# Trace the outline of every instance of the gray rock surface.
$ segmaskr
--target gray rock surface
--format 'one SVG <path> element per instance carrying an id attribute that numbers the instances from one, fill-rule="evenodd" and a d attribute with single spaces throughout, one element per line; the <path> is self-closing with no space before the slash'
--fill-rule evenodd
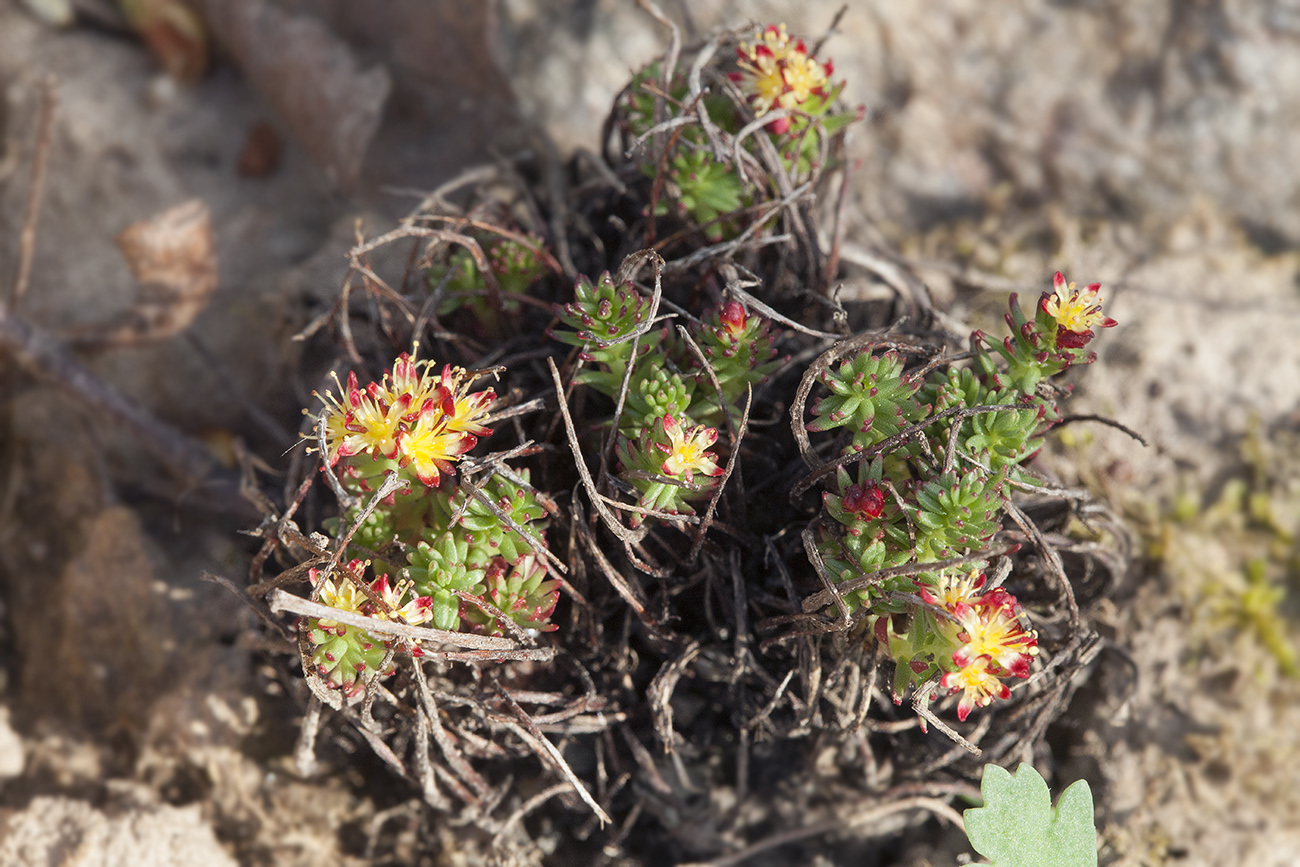
<path id="1" fill-rule="evenodd" d="M 236 863 L 219 844 L 210 827 L 202 820 L 199 806 L 180 808 L 165 805 L 147 806 L 134 805 L 110 812 L 98 809 L 86 802 L 64 797 L 37 797 L 23 810 L 7 818 L 0 844 L 0 862 L 13 867 L 120 867 L 234 867 Z"/>
<path id="2" fill-rule="evenodd" d="M 22 772 L 25 764 L 25 751 L 21 737 L 14 731 L 10 720 L 11 716 L 10 709 L 6 706 L 0 706 L 0 782 L 19 776 Z"/>

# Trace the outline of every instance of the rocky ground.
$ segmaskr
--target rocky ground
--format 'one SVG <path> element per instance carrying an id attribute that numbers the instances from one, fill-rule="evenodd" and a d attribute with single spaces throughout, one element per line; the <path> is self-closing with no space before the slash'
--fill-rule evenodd
<path id="1" fill-rule="evenodd" d="M 1054 789 L 1086 777 L 1098 804 L 1105 865 L 1291 865 L 1300 860 L 1300 683 L 1293 673 L 1297 643 L 1300 375 L 1300 169 L 1300 6 L 1288 0 L 1091 2 L 921 0 L 851 4 L 823 49 L 868 119 L 852 132 L 845 262 L 852 292 L 890 294 L 855 262 L 854 249 L 893 248 L 919 271 L 950 321 L 979 327 L 999 317 L 1008 290 L 1033 297 L 1058 268 L 1079 281 L 1101 281 L 1114 319 L 1073 409 L 1104 414 L 1143 434 L 1146 448 L 1109 427 L 1074 425 L 1045 459 L 1124 512 L 1135 531 L 1132 569 L 1100 614 L 1106 644 L 1050 749 L 1058 764 Z M 46 78 L 57 95 L 29 285 L 16 310 L 126 397 L 228 456 L 236 439 L 280 467 L 310 390 L 295 384 L 304 344 L 289 340 L 338 290 L 355 235 L 383 232 L 426 189 L 486 157 L 554 144 L 558 156 L 599 148 L 603 117 L 629 72 L 662 53 L 669 32 L 632 3 L 613 0 L 348 3 L 199 2 L 218 46 L 203 77 L 178 85 L 105 4 L 77 1 L 78 24 L 54 28 L 15 0 L 0 0 L 0 289 L 17 273 Z M 197 580 L 202 570 L 242 577 L 250 551 L 236 533 L 254 520 L 217 492 L 178 485 L 138 436 L 9 355 L 1 354 L 0 557 L 4 612 L 0 675 L 0 862 L 18 864 L 372 863 L 377 845 L 389 863 L 459 863 L 455 828 L 421 823 L 368 764 L 304 780 L 290 758 L 298 722 L 249 634 L 253 615 L 224 590 Z M 207 206 L 218 279 L 198 292 L 192 323 L 142 321 L 138 284 L 114 239 L 128 226 L 193 198 Z M 664 2 L 688 42 L 719 27 L 778 20 L 815 39 L 835 18 L 837 3 Z M 956 854 L 947 840 L 930 851 L 914 837 L 870 863 L 950 864 Z M 821 864 L 842 862 L 853 833 L 827 836 Z"/>

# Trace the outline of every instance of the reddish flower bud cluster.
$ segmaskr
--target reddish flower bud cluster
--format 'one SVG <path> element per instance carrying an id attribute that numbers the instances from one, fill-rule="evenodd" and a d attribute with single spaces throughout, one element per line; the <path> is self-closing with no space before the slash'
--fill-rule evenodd
<path id="1" fill-rule="evenodd" d="M 744 332 L 748 319 L 746 310 L 741 304 L 735 301 L 727 301 L 719 312 L 719 320 L 731 335 L 737 335 Z"/>
<path id="2" fill-rule="evenodd" d="M 877 484 L 869 484 L 865 487 L 853 483 L 845 492 L 841 500 L 842 507 L 845 512 L 861 514 L 867 518 L 872 519 L 880 517 L 883 512 L 885 503 L 885 493 Z"/>

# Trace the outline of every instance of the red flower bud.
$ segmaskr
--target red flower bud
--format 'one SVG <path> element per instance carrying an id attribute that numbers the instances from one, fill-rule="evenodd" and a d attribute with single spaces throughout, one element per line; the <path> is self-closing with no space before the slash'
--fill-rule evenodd
<path id="1" fill-rule="evenodd" d="M 872 483 L 865 488 L 855 484 L 847 489 L 842 498 L 842 506 L 845 511 L 853 513 L 860 513 L 871 519 L 880 517 L 883 512 L 885 500 L 884 490 Z"/>

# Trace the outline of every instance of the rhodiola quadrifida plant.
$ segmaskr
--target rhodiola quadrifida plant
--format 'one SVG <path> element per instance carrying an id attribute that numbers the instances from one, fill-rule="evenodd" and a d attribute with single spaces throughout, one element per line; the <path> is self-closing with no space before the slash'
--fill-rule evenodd
<path id="1" fill-rule="evenodd" d="M 524 469 L 516 474 L 503 467 L 472 494 L 456 481 L 456 463 L 491 431 L 485 422 L 496 396 L 492 388 L 473 390 L 475 377 L 463 370 L 402 354 L 380 380 L 361 387 L 355 372 L 324 397 L 319 431 L 325 468 L 355 500 L 340 518 L 327 524 L 347 560 L 332 577 L 311 569 L 312 594 L 323 604 L 344 611 L 443 630 L 499 634 L 502 616 L 523 629 L 546 631 L 558 597 L 558 582 L 549 578 L 544 558 L 546 515 Z M 356 695 L 370 678 L 392 674 L 380 666 L 394 643 L 373 633 L 326 618 L 305 618 L 298 628 L 311 646 L 311 660 L 327 685 Z"/>
<path id="2" fill-rule="evenodd" d="M 731 238 L 766 221 L 774 212 L 771 204 L 794 188 L 818 180 L 839 148 L 844 128 L 861 117 L 861 110 L 848 110 L 836 104 L 845 85 L 833 83 L 833 63 L 813 56 L 803 39 L 789 35 L 784 24 L 767 26 L 744 39 L 729 41 L 735 55 L 729 62 L 721 52 L 697 71 L 682 63 L 666 74 L 661 64 L 652 64 L 636 74 L 620 100 L 617 122 L 627 153 L 652 188 L 650 209 L 655 216 L 676 216 L 714 242 Z"/>
<path id="3" fill-rule="evenodd" d="M 1088 627 L 1063 590 L 1095 563 L 1061 540 L 1081 531 L 1081 495 L 1048 481 L 1039 457 L 1066 416 L 1063 402 L 1108 320 L 1097 284 L 1079 287 L 1058 276 L 1030 309 L 1011 297 L 1004 332 L 953 337 L 928 313 L 837 288 L 864 275 L 837 253 L 825 222 L 853 111 L 824 50 L 778 24 L 717 35 L 638 72 L 612 109 L 608 128 L 622 150 L 593 172 L 588 154 L 558 168 L 532 154 L 457 178 L 393 230 L 354 248 L 352 286 L 327 317 L 351 372 L 325 386 L 303 432 L 314 463 L 288 486 L 297 497 L 261 529 L 273 578 L 252 577 L 273 611 L 291 611 L 310 697 L 352 727 L 351 749 L 370 749 L 436 813 L 476 829 L 469 837 L 531 845 L 529 836 L 571 826 L 576 805 L 624 830 L 584 828 L 572 851 L 629 854 L 665 816 L 704 816 L 673 840 L 682 861 L 716 858 L 748 834 L 710 800 L 681 793 L 722 787 L 780 826 L 786 806 L 744 776 L 750 766 L 810 793 L 805 808 L 827 822 L 843 797 L 876 797 L 917 781 L 977 779 L 979 769 L 881 695 L 911 699 L 927 721 L 954 716 L 965 738 L 1003 764 L 1041 734 L 1078 671 Z M 304 599 L 287 603 L 279 588 L 297 586 Z"/>
<path id="4" fill-rule="evenodd" d="M 743 416 L 742 398 L 777 367 L 774 333 L 768 320 L 748 313 L 739 302 L 730 301 L 706 311 L 702 319 L 692 321 L 679 338 L 666 326 L 649 331 L 652 299 L 640 294 L 632 282 L 617 283 L 607 271 L 594 284 L 584 277 L 576 282 L 573 301 L 554 308 L 559 324 L 551 333 L 557 341 L 580 347 L 579 360 L 593 367 L 579 372 L 574 379 L 611 399 L 624 398 L 615 436 L 620 478 L 638 494 L 637 509 L 628 515 L 628 524 L 636 530 L 649 514 L 669 518 L 696 513 L 692 503 L 712 496 L 723 471 L 713 450 L 719 439 L 717 426 Z"/>
<path id="5" fill-rule="evenodd" d="M 816 377 L 827 393 L 813 404 L 808 432 L 841 432 L 844 439 L 832 489 L 824 493 L 824 518 L 816 524 L 815 546 L 827 576 L 846 589 L 836 598 L 846 614 L 865 619 L 895 664 L 893 695 L 895 701 L 927 681 L 960 696 L 956 714 L 964 722 L 973 709 L 1009 695 L 1007 680 L 1028 678 L 1038 642 L 1015 595 L 989 581 L 990 561 L 999 554 L 994 543 L 1015 490 L 1033 491 L 1041 480 L 1023 467 L 1041 448 L 1044 436 L 1061 418 L 1058 402 L 1070 390 L 1052 379 L 1071 367 L 1093 363 L 1096 357 L 1088 348 L 1097 330 L 1117 324 L 1103 314 L 1099 283 L 1080 288 L 1056 273 L 1051 291 L 1042 293 L 1030 318 L 1012 295 L 1005 319 L 1009 332 L 1001 341 L 976 330 L 970 337 L 970 366 L 933 365 L 925 375 L 908 371 L 898 350 L 867 347 L 839 363 L 829 362 Z"/>

